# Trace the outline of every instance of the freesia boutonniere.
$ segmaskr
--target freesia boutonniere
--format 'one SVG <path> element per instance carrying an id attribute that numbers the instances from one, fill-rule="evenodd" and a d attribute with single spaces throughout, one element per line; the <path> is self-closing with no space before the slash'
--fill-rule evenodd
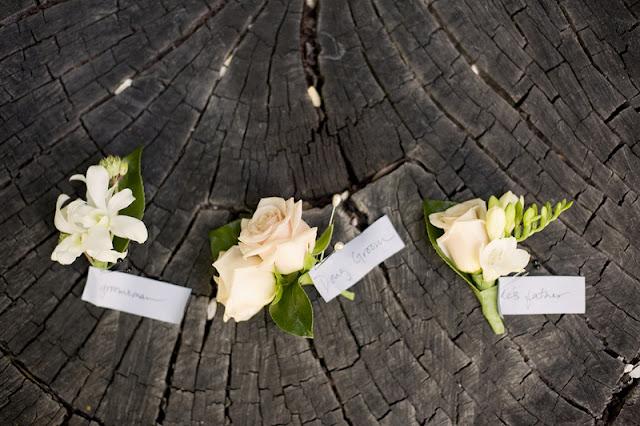
<path id="1" fill-rule="evenodd" d="M 217 302 L 225 306 L 223 321 L 233 318 L 236 322 L 248 320 L 269 304 L 269 312 L 276 325 L 284 331 L 297 336 L 313 338 L 313 311 L 311 303 L 302 286 L 314 284 L 308 272 L 321 260 L 332 239 L 334 213 L 341 200 L 339 194 L 333 197 L 333 208 L 328 227 L 317 240 L 317 228 L 309 226 L 302 218 L 302 201 L 273 197 L 261 199 L 251 218 L 240 219 L 211 231 L 209 235 L 214 267 L 218 274 L 213 277 L 217 287 L 217 295 L 210 303 L 208 312 L 209 320 L 214 316 Z M 352 299 L 353 293 L 343 292 L 344 296 Z"/>
<path id="2" fill-rule="evenodd" d="M 50 258 L 64 265 L 72 264 L 79 256 L 84 254 L 93 267 L 108 269 L 128 254 L 126 250 L 130 239 L 139 243 L 144 243 L 148 236 L 147 230 L 142 220 L 145 205 L 144 192 L 140 168 L 142 148 L 139 148 L 124 158 L 110 156 L 100 161 L 98 165 L 90 166 L 85 175 L 78 174 L 71 177 L 70 181 L 82 181 L 86 186 L 86 200 L 77 199 L 67 204 L 70 197 L 64 193 L 57 198 L 54 225 L 60 232 L 59 241 Z"/>
<path id="3" fill-rule="evenodd" d="M 570 208 L 573 203 L 563 200 L 554 206 L 549 202 L 540 207 L 535 203 L 526 208 L 523 196 L 518 197 L 510 191 L 498 198 L 492 195 L 487 203 L 481 199 L 474 199 L 459 203 L 437 200 L 424 200 L 424 212 L 429 240 L 437 253 L 447 264 L 453 270 L 468 283 L 481 305 L 483 314 L 496 334 L 504 334 L 504 326 L 497 308 L 497 278 L 514 273 L 523 273 L 530 260 L 530 254 L 525 250 L 518 248 L 517 243 L 525 240 L 532 235 L 543 230 L 550 222 L 558 218 L 560 214 Z"/>

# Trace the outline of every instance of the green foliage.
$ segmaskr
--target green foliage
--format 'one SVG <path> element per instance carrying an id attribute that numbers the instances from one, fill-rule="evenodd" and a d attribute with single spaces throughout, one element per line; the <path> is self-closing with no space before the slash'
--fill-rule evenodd
<path id="1" fill-rule="evenodd" d="M 144 189 L 141 172 L 141 165 L 142 147 L 137 148 L 123 159 L 127 164 L 127 173 L 121 179 L 118 184 L 118 191 L 126 188 L 130 188 L 135 199 L 132 204 L 119 212 L 119 214 L 133 217 L 142 220 L 145 208 L 145 200 Z M 130 240 L 118 237 L 115 237 L 113 242 L 114 250 L 121 252 L 126 251 Z"/>
<path id="2" fill-rule="evenodd" d="M 225 251 L 237 244 L 240 233 L 240 218 L 223 226 L 210 231 L 209 236 L 210 246 L 212 258 L 214 261 L 218 258 L 220 251 Z"/>
<path id="3" fill-rule="evenodd" d="M 298 281 L 297 273 L 279 277 L 276 284 L 276 297 L 269 307 L 269 312 L 273 320 L 279 328 L 288 333 L 296 336 L 308 338 L 313 338 L 313 310 L 310 300 Z M 291 275 L 297 275 L 291 280 Z"/>
<path id="4" fill-rule="evenodd" d="M 443 234 L 442 230 L 433 226 L 429 220 L 429 215 L 437 212 L 444 211 L 457 203 L 446 201 L 425 199 L 423 205 L 425 219 L 428 237 L 431 244 L 436 252 L 448 266 L 462 278 L 469 286 L 477 298 L 481 305 L 483 314 L 490 325 L 495 334 L 504 334 L 504 326 L 497 309 L 497 285 L 483 286 L 482 290 L 475 284 L 473 279 L 470 274 L 460 271 L 450 259 L 443 253 L 437 244 L 437 239 Z"/>
<path id="5" fill-rule="evenodd" d="M 321 255 L 327 248 L 331 242 L 334 228 L 334 224 L 330 224 L 326 229 L 316 241 L 312 255 L 315 256 Z"/>
<path id="6" fill-rule="evenodd" d="M 524 210 L 524 206 L 520 206 L 520 202 L 516 204 L 516 225 L 514 231 L 514 236 L 518 242 L 522 242 L 534 234 L 541 231 L 553 221 L 557 219 L 563 212 L 567 210 L 573 205 L 573 201 L 568 202 L 564 199 L 553 206 L 549 201 L 541 207 L 534 203 Z M 523 210 L 521 222 L 518 221 L 518 208 L 521 212 Z"/>

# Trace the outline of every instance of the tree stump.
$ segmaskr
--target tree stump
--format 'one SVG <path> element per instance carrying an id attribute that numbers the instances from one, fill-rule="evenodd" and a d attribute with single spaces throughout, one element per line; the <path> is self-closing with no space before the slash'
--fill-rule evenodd
<path id="1" fill-rule="evenodd" d="M 640 200 L 640 3 L 630 1 L 477 1 L 199 0 L 7 0 L 0 5 L 0 200 L 0 424 L 180 425 L 259 424 L 631 424 L 640 421 L 640 389 L 624 370 L 625 364 L 639 362 L 640 332 Z M 261 196 L 276 195 L 306 199 L 308 219 L 325 224 L 332 194 L 347 190 L 352 194 L 338 214 L 338 240 L 347 241 L 383 214 L 389 215 L 408 247 L 355 285 L 356 301 L 336 300 L 326 304 L 310 289 L 315 312 L 315 340 L 298 339 L 281 333 L 264 313 L 240 324 L 206 320 L 206 305 L 213 290 L 207 232 L 254 207 Z M 586 276 L 587 314 L 507 317 L 507 335 L 493 336 L 470 290 L 442 263 L 427 242 L 420 201 L 425 197 L 460 200 L 500 193 L 509 189 L 535 201 L 569 198 L 576 204 L 545 232 L 526 241 L 539 273 Z M 124 154 L 142 144 L 150 240 L 132 247 L 123 269 L 194 289 L 183 324 L 177 326 L 95 307 L 80 300 L 88 266 L 84 260 L 65 268 L 48 260 L 58 236 L 53 224 L 54 201 L 59 193 L 83 195 L 67 179 L 107 154 Z M 322 99 L 316 109 L 306 91 L 313 85 Z"/>

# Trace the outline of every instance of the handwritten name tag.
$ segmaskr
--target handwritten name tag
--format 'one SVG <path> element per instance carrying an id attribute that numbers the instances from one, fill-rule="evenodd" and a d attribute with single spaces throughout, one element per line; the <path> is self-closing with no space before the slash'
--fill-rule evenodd
<path id="1" fill-rule="evenodd" d="M 568 276 L 526 276 L 524 277 L 503 277 L 499 279 L 499 291 L 498 305 L 501 315 L 551 314 L 585 314 L 585 278 Z"/>
<path id="2" fill-rule="evenodd" d="M 335 252 L 324 261 L 309 272 L 315 286 L 322 297 L 327 302 L 356 283 L 379 264 L 400 250 L 405 246 L 388 217 L 384 216 L 378 220 L 355 238 L 346 244 L 342 250 Z"/>
<path id="3" fill-rule="evenodd" d="M 90 266 L 86 285 L 81 299 L 97 306 L 108 308 L 175 324 L 180 324 L 192 289 L 170 284 L 147 278 L 119 272 L 108 271 L 96 268 Z"/>

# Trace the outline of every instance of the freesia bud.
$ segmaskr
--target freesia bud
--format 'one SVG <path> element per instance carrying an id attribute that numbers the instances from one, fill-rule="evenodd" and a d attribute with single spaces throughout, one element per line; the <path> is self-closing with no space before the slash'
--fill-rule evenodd
<path id="1" fill-rule="evenodd" d="M 515 227 L 516 213 L 516 203 L 509 203 L 505 209 L 506 220 L 505 229 L 505 236 L 510 236 Z"/>
<path id="2" fill-rule="evenodd" d="M 497 205 L 499 205 L 499 201 L 498 198 L 492 195 L 489 199 L 487 205 L 489 209 Z"/>
<path id="3" fill-rule="evenodd" d="M 503 237 L 505 230 L 506 221 L 506 217 L 505 210 L 498 206 L 493 206 L 487 211 L 486 222 L 487 233 L 490 241 Z"/>
<path id="4" fill-rule="evenodd" d="M 502 195 L 499 200 L 500 206 L 503 208 L 507 208 L 505 207 L 509 204 L 518 202 L 518 197 L 510 191 L 508 191 Z"/>

